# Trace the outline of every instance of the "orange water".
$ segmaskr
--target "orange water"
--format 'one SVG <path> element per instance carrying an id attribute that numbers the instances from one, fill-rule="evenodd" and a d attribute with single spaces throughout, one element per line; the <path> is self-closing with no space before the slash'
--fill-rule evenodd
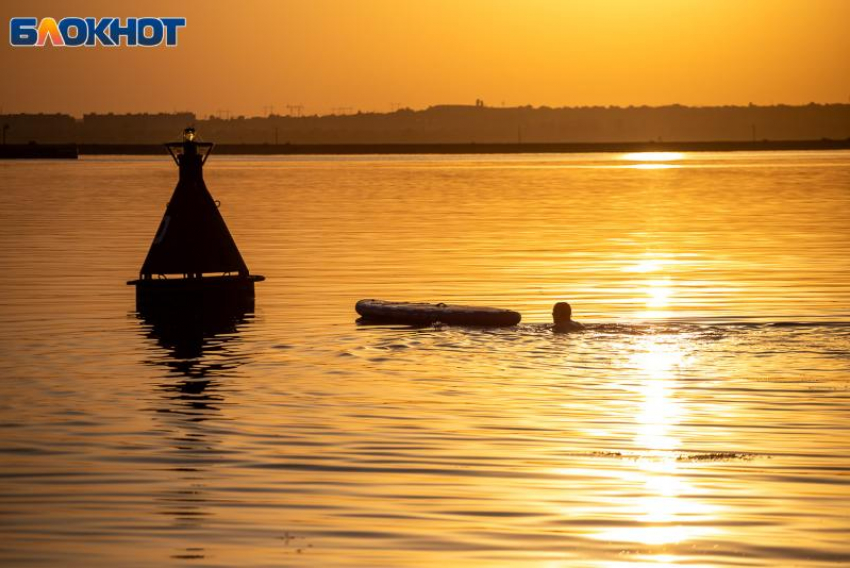
<path id="1" fill-rule="evenodd" d="M 0 564 L 14 566 L 428 566 L 836 566 L 850 564 L 850 152 L 664 155 L 412 156 L 259 158 L 212 156 L 205 169 L 208 183 L 252 271 L 269 278 L 257 287 L 256 312 L 201 336 L 136 317 L 133 290 L 123 283 L 137 274 L 177 177 L 167 158 L 89 158 L 74 162 L 0 162 Z M 509 331 L 355 326 L 354 301 L 364 297 L 479 303 L 521 310 L 525 323 Z M 568 299 L 587 333 L 555 336 L 546 325 L 552 303 Z"/>

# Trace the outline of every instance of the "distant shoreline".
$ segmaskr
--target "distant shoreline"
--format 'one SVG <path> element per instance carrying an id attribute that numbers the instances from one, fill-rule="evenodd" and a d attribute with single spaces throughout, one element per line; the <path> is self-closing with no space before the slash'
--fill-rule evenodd
<path id="1" fill-rule="evenodd" d="M 679 152 L 809 150 L 850 149 L 850 140 L 836 140 L 746 141 L 676 142 L 577 143 L 431 143 L 363 144 L 215 144 L 214 153 L 229 155 L 353 155 L 376 154 L 514 154 L 537 153 L 617 153 L 675 151 Z M 80 144 L 80 155 L 129 154 L 151 155 L 165 153 L 161 145 Z"/>
<path id="2" fill-rule="evenodd" d="M 467 154 L 599 153 L 670 152 L 792 151 L 809 150 L 841 150 L 850 149 L 850 139 L 840 140 L 821 139 L 821 140 L 662 142 L 574 143 L 472 143 L 326 144 L 221 144 L 215 145 L 215 153 L 225 155 L 334 155 Z M 75 159 L 80 155 L 158 155 L 166 153 L 161 144 L 28 144 L 0 146 L 0 159 Z"/>

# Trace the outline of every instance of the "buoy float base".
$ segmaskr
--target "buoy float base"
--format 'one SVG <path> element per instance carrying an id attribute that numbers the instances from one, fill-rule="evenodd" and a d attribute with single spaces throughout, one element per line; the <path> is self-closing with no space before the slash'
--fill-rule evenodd
<path id="1" fill-rule="evenodd" d="M 131 280 L 127 284 L 136 286 L 136 300 L 137 310 L 141 311 L 153 307 L 183 307 L 187 305 L 214 308 L 226 307 L 243 308 L 253 308 L 254 300 L 254 284 L 266 279 L 259 275 L 238 276 L 215 276 L 192 278 L 155 278 Z"/>

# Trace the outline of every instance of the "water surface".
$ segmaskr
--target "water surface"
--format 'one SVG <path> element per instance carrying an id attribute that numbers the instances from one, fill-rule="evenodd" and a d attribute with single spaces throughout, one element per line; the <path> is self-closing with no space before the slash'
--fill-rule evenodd
<path id="1" fill-rule="evenodd" d="M 784 152 L 668 155 L 365 156 L 264 158 L 213 156 L 206 166 L 206 179 L 252 271 L 263 275 L 254 312 L 187 324 L 137 315 L 131 287 L 176 181 L 176 169 L 166 157 L 90 157 L 76 162 L 1 162 L 0 179 L 0 564 L 14 566 L 598 566 L 839 566 L 850 562 L 850 152 Z M 525 323 L 507 330 L 357 326 L 353 302 L 364 297 L 487 304 L 521 310 Z M 556 336 L 546 325 L 552 303 L 569 299 L 587 332 Z"/>

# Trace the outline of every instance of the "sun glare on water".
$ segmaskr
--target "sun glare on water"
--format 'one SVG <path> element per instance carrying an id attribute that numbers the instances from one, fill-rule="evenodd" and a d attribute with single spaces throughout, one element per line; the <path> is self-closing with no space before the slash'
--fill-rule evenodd
<path id="1" fill-rule="evenodd" d="M 682 160 L 684 158 L 684 154 L 680 152 L 636 152 L 632 153 L 626 153 L 620 158 L 627 161 L 644 162 L 661 162 Z"/>
<path id="2" fill-rule="evenodd" d="M 641 346 L 626 363 L 642 384 L 636 392 L 641 399 L 635 406 L 634 446 L 642 453 L 635 461 L 635 468 L 620 473 L 622 483 L 633 486 L 635 495 L 619 504 L 623 515 L 632 520 L 630 524 L 607 527 L 589 536 L 594 539 L 651 546 L 662 546 L 694 539 L 715 531 L 705 523 L 717 513 L 717 508 L 698 499 L 703 490 L 682 476 L 682 465 L 675 459 L 682 443 L 676 430 L 688 412 L 677 397 L 677 376 L 680 368 L 689 364 L 686 346 L 675 339 L 650 336 L 644 339 Z M 663 565 L 677 566 L 675 559 L 661 554 L 654 558 L 650 555 L 645 559 L 658 561 Z"/>
<path id="3" fill-rule="evenodd" d="M 674 280 L 668 276 L 664 276 L 665 268 L 671 265 L 676 261 L 669 259 L 650 258 L 622 268 L 623 272 L 642 274 L 652 274 L 656 277 L 651 280 L 636 281 L 635 285 L 640 286 L 636 290 L 643 298 L 644 309 L 636 314 L 639 318 L 648 319 L 655 319 L 669 317 L 674 298 L 675 284 Z"/>
<path id="4" fill-rule="evenodd" d="M 668 260 L 651 258 L 653 259 L 642 260 L 633 265 L 627 266 L 622 269 L 625 272 L 632 272 L 643 273 L 656 272 L 660 270 L 670 263 Z"/>
<path id="5" fill-rule="evenodd" d="M 682 160 L 685 158 L 685 154 L 678 152 L 636 152 L 623 154 L 620 159 L 624 161 L 636 163 L 623 166 L 634 169 L 668 169 L 681 167 L 680 165 L 668 163 Z"/>
<path id="6" fill-rule="evenodd" d="M 647 298 L 645 302 L 647 307 L 657 309 L 669 307 L 671 297 L 673 293 L 670 279 L 666 280 L 656 280 L 648 282 L 646 293 Z"/>

